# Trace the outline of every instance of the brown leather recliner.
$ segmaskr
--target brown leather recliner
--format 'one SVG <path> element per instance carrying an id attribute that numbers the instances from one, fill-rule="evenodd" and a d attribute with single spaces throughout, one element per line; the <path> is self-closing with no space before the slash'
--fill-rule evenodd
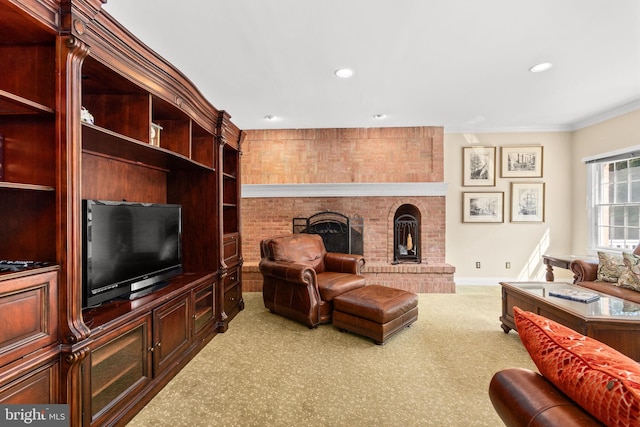
<path id="1" fill-rule="evenodd" d="M 265 306 L 272 312 L 302 323 L 313 329 L 320 323 L 331 323 L 333 308 L 333 298 L 348 291 L 365 286 L 365 278 L 360 274 L 366 260 L 361 255 L 326 252 L 321 236 L 313 234 L 294 234 L 261 240 L 261 260 L 258 267 L 263 277 L 263 298 Z"/>

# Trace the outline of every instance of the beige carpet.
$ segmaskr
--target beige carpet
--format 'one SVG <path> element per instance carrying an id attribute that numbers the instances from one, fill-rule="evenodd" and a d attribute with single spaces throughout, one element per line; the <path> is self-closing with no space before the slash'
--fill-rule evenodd
<path id="1" fill-rule="evenodd" d="M 374 426 L 503 426 L 488 398 L 488 384 L 493 374 L 500 369 L 514 366 L 536 369 L 514 331 L 505 335 L 500 327 L 501 299 L 499 286 L 458 286 L 456 294 L 419 294 L 419 321 L 389 339 L 384 346 L 376 346 L 371 340 L 349 333 L 342 333 L 330 325 L 322 325 L 314 330 L 268 312 L 263 305 L 260 293 L 245 293 L 246 308 L 231 323 L 228 331 L 218 335 L 130 422 L 129 426 Z"/>

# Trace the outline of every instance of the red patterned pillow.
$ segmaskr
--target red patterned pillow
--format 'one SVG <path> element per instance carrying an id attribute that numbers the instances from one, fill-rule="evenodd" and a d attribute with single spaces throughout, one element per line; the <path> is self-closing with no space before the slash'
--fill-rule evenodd
<path id="1" fill-rule="evenodd" d="M 640 364 L 598 341 L 580 334 L 573 330 L 541 316 L 514 307 L 514 315 L 517 329 L 522 342 L 542 375 L 587 411 L 607 425 L 612 426 L 637 426 L 640 419 Z"/>

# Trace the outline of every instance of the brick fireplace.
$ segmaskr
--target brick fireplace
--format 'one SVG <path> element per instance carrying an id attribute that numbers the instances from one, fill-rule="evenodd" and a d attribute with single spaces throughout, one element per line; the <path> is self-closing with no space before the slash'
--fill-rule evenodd
<path id="1" fill-rule="evenodd" d="M 263 238 L 292 232 L 292 219 L 309 217 L 319 212 L 331 211 L 362 219 L 364 227 L 363 244 L 367 282 L 391 286 L 415 292 L 455 293 L 453 277 L 456 268 L 445 262 L 446 185 L 443 181 L 442 127 L 420 127 L 416 128 L 326 129 L 249 131 L 242 147 L 242 187 L 243 275 L 243 291 L 261 291 L 262 279 L 257 267 L 260 258 L 259 243 Z M 409 243 L 418 245 L 407 251 L 407 235 L 405 230 L 398 247 L 398 218 L 408 211 L 419 220 L 419 234 L 411 237 Z"/>

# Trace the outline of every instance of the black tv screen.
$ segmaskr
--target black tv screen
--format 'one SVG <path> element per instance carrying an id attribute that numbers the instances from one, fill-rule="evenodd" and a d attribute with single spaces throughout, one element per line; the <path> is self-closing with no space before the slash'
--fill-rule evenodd
<path id="1" fill-rule="evenodd" d="M 149 204 L 113 201 L 83 200 L 83 234 L 84 239 L 83 258 L 83 307 L 93 306 L 115 298 L 127 296 L 132 298 L 154 289 L 168 279 L 182 272 L 181 239 L 181 206 L 173 204 Z"/>

